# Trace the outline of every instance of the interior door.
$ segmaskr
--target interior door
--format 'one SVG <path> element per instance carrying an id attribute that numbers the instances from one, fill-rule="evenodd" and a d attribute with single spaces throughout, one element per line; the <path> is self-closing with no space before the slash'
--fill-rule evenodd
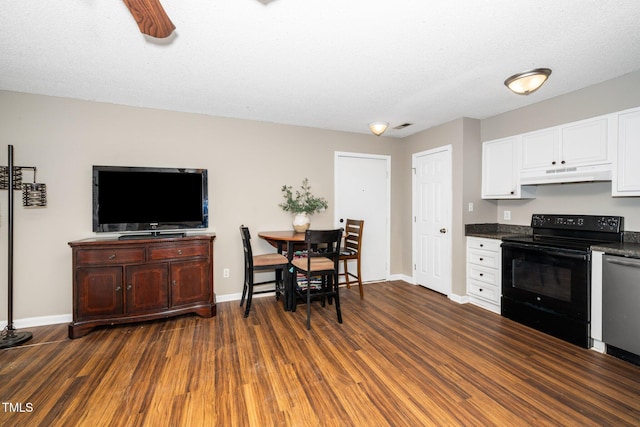
<path id="1" fill-rule="evenodd" d="M 362 280 L 367 282 L 387 280 L 389 272 L 390 236 L 389 228 L 390 206 L 390 156 L 383 156 L 353 153 L 335 152 L 335 216 L 334 220 L 336 227 L 344 227 L 340 220 L 344 221 L 348 218 L 364 220 L 361 261 L 362 265 Z"/>
<path id="2" fill-rule="evenodd" d="M 451 212 L 452 190 L 451 145 L 413 155 L 413 169 L 414 177 L 413 181 L 414 259 L 414 279 L 416 283 L 438 292 L 449 295 L 451 291 Z"/>

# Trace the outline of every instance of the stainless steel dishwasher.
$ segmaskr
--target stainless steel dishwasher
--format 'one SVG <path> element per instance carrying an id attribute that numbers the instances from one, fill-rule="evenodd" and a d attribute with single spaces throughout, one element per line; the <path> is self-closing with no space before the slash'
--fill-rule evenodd
<path id="1" fill-rule="evenodd" d="M 640 365 L 640 259 L 629 258 L 609 255 L 603 255 L 603 340 L 607 346 L 607 353 L 631 362 Z"/>

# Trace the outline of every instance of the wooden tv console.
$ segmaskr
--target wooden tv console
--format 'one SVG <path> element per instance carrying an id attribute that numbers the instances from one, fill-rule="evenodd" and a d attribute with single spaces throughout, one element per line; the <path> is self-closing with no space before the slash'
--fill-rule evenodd
<path id="1" fill-rule="evenodd" d="M 191 313 L 204 317 L 216 316 L 213 274 L 213 242 L 216 235 L 208 234 L 182 237 L 149 237 L 121 240 L 117 238 L 93 238 L 69 242 L 73 258 L 73 321 L 68 327 L 69 338 L 81 337 L 97 326 L 159 319 Z"/>

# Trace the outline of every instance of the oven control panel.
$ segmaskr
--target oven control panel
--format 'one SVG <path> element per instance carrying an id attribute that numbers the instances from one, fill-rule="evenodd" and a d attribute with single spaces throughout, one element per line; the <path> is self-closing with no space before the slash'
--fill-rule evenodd
<path id="1" fill-rule="evenodd" d="M 556 215 L 532 214 L 531 228 L 543 228 L 592 231 L 601 231 L 606 232 L 619 233 L 623 231 L 624 218 L 620 216 L 605 216 L 583 215 Z"/>

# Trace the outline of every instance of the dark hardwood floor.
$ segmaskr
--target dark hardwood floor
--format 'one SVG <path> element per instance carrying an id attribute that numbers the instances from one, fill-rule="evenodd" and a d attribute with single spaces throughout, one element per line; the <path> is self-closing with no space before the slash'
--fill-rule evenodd
<path id="1" fill-rule="evenodd" d="M 211 319 L 188 316 L 140 324 L 99 328 L 79 339 L 68 340 L 66 324 L 32 328 L 34 339 L 22 346 L 0 351 L 0 425 L 7 426 L 414 426 L 422 425 L 595 426 L 640 426 L 640 367 L 606 355 L 576 347 L 471 305 L 459 305 L 438 294 L 401 282 L 366 284 L 362 301 L 356 288 L 341 290 L 344 324 L 338 325 L 334 306 L 313 304 L 311 331 L 305 329 L 306 309 L 286 313 L 273 297 L 254 299 L 251 315 L 245 320 L 238 302 L 218 303 L 218 315 Z"/>

